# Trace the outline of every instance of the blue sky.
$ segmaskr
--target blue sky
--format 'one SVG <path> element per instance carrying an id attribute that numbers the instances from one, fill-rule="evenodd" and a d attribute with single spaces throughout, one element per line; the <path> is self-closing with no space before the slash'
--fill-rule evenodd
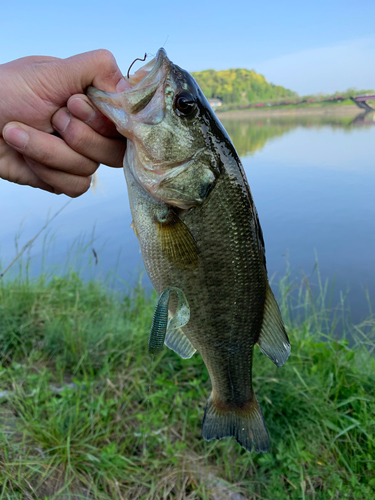
<path id="1" fill-rule="evenodd" d="M 208 69 L 226 69 L 232 67 L 243 67 L 261 72 L 269 81 L 286 86 L 302 94 L 343 90 L 349 87 L 364 88 L 375 88 L 375 0 L 363 0 L 359 2 L 317 0 L 312 3 L 297 1 L 276 1 L 258 2 L 237 0 L 225 1 L 190 0 L 186 2 L 128 1 L 100 1 L 83 2 L 67 0 L 60 2 L 41 1 L 35 2 L 20 0 L 16 2 L 7 2 L 1 7 L 0 28 L 0 63 L 24 56 L 35 54 L 63 57 L 98 48 L 106 48 L 113 52 L 124 73 L 134 58 L 143 56 L 144 52 L 154 54 L 160 46 L 164 46 L 172 60 L 189 71 Z"/>

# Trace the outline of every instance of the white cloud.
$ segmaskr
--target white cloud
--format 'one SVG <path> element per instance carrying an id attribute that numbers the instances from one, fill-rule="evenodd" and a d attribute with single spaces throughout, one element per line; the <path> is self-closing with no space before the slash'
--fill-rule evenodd
<path id="1" fill-rule="evenodd" d="M 340 43 L 336 45 L 306 50 L 283 56 L 255 64 L 254 69 L 264 75 L 267 80 L 294 90 L 303 95 L 320 92 L 331 93 L 337 90 L 345 90 L 350 87 L 355 87 L 359 89 L 375 89 L 375 36 Z"/>

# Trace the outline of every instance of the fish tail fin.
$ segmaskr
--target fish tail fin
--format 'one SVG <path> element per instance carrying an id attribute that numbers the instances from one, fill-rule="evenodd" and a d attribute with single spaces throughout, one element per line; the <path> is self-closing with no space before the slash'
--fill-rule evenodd
<path id="1" fill-rule="evenodd" d="M 259 404 L 254 394 L 252 400 L 246 404 L 246 408 L 241 408 L 221 409 L 214 401 L 211 394 L 207 404 L 202 426 L 202 434 L 205 440 L 220 439 L 233 436 L 242 447 L 249 451 L 253 448 L 257 453 L 269 451 L 270 445 L 270 441 L 264 418 Z"/>

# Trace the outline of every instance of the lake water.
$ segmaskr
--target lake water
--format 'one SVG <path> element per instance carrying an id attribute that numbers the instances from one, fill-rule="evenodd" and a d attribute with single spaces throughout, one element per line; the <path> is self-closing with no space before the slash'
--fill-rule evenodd
<path id="1" fill-rule="evenodd" d="M 369 308 L 364 295 L 367 287 L 373 306 L 375 302 L 375 122 L 368 118 L 366 123 L 352 124 L 352 118 L 326 118 L 322 117 L 270 118 L 222 120 L 241 156 L 257 208 L 264 233 L 269 276 L 276 282 L 285 274 L 287 258 L 294 277 L 298 281 L 304 271 L 313 284 L 317 282 L 316 274 L 312 273 L 317 255 L 323 280 L 336 278 L 335 291 L 337 301 L 340 290 L 347 293 L 353 321 L 357 322 L 368 316 Z M 96 189 L 71 202 L 49 226 L 47 236 L 44 232 L 35 242 L 30 254 L 34 274 L 40 272 L 44 247 L 47 251 L 46 263 L 54 268 L 54 272 L 61 273 L 72 263 L 86 275 L 104 277 L 111 271 L 116 273 L 118 287 L 133 286 L 143 268 L 137 240 L 130 227 L 131 218 L 126 187 L 122 169 L 112 169 L 101 166 L 98 172 L 98 184 Z M 20 248 L 37 233 L 47 220 L 48 213 L 53 214 L 67 202 L 67 198 L 0 181 L 1 234 L 0 249 L 2 268 L 6 267 L 16 255 L 15 238 L 18 232 L 18 244 Z M 94 263 L 93 247 L 98 257 L 98 264 Z M 147 286 L 151 286 L 146 277 L 142 280 Z"/>

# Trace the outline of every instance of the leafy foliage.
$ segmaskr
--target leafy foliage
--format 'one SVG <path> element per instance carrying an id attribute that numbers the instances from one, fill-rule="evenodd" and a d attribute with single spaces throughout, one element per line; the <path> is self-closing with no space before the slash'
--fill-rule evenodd
<path id="1" fill-rule="evenodd" d="M 247 104 L 267 100 L 273 100 L 288 97 L 296 97 L 296 93 L 281 86 L 267 82 L 264 76 L 257 73 L 253 70 L 241 69 L 231 69 L 220 71 L 216 71 L 211 69 L 192 73 L 192 75 L 196 80 L 203 92 L 207 98 L 218 98 L 225 104 Z"/>

